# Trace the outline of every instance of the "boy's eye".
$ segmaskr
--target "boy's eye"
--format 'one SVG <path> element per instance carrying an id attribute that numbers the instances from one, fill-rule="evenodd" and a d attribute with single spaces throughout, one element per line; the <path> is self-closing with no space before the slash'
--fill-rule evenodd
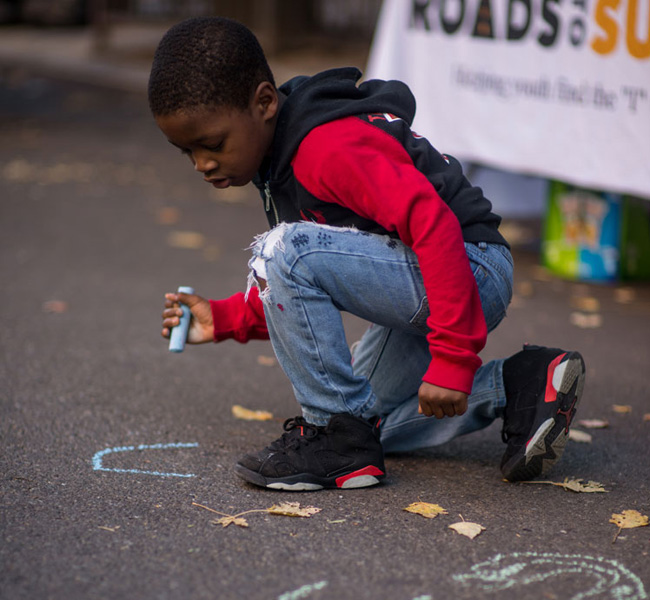
<path id="1" fill-rule="evenodd" d="M 219 144 L 212 146 L 205 146 L 206 149 L 212 152 L 217 152 L 221 150 L 223 146 L 223 142 L 220 142 Z"/>

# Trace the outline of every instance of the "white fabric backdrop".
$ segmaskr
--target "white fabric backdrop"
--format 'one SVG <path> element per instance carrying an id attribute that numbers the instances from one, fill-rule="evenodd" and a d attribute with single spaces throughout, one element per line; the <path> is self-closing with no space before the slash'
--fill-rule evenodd
<path id="1" fill-rule="evenodd" d="M 414 128 L 442 152 L 502 169 L 561 180 L 581 186 L 650 198 L 650 0 L 384 0 L 365 78 L 399 79 L 409 84 L 419 103 Z"/>

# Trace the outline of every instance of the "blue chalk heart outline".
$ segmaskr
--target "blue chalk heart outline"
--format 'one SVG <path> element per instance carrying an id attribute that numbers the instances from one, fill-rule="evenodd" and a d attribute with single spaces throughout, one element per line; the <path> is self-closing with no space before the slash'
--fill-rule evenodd
<path id="1" fill-rule="evenodd" d="M 92 458 L 93 470 L 102 471 L 110 471 L 120 473 L 143 474 L 165 477 L 176 477 L 187 478 L 196 477 L 196 475 L 191 473 L 180 473 L 153 471 L 136 469 L 131 469 L 111 468 L 103 466 L 103 457 L 109 454 L 121 452 L 139 451 L 152 449 L 154 450 L 163 449 L 194 448 L 198 447 L 198 443 L 161 443 L 149 445 L 143 444 L 135 446 L 126 446 L 107 448 L 98 452 Z"/>

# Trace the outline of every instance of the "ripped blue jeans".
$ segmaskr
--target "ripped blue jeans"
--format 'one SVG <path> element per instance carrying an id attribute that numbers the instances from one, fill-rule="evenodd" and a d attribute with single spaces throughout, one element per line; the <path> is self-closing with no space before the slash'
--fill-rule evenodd
<path id="1" fill-rule="evenodd" d="M 302 222 L 280 225 L 257 239 L 253 246 L 250 285 L 260 278 L 267 282 L 261 294 L 269 333 L 278 360 L 289 379 L 304 416 L 310 422 L 324 426 L 332 414 L 344 412 L 366 417 L 382 416 L 381 438 L 385 451 L 405 451 L 442 444 L 456 437 L 485 427 L 503 414 L 505 395 L 502 373 L 503 360 L 492 361 L 478 368 L 465 415 L 440 420 L 418 414 L 418 390 L 430 361 L 426 322 L 429 310 L 418 262 L 413 251 L 401 242 L 390 237 L 349 229 Z M 476 279 L 488 330 L 494 329 L 503 318 L 512 295 L 513 258 L 505 246 L 481 243 L 465 245 L 471 267 Z M 343 310 L 372 323 L 361 340 L 349 349 L 341 316 Z"/>

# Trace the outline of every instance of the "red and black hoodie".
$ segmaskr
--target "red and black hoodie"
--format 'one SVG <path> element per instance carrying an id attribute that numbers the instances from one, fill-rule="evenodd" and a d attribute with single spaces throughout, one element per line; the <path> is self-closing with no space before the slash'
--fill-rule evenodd
<path id="1" fill-rule="evenodd" d="M 413 249 L 418 259 L 430 307 L 428 339 L 432 360 L 423 380 L 439 386 L 470 393 L 475 372 L 482 362 L 478 356 L 485 343 L 487 332 L 475 280 L 462 242 L 507 244 L 498 231 L 499 219 L 480 189 L 469 184 L 457 159 L 438 152 L 427 140 L 410 129 L 415 112 L 415 100 L 407 85 L 397 81 L 372 80 L 356 85 L 362 74 L 354 68 L 328 70 L 312 77 L 295 77 L 279 88 L 286 97 L 279 114 L 269 162 L 254 181 L 262 196 L 270 226 L 283 222 L 310 221 L 394 236 Z M 255 287 L 246 302 L 242 293 L 222 301 L 211 301 L 215 323 L 215 341 L 232 338 L 241 342 L 268 338 L 261 302 Z"/>

